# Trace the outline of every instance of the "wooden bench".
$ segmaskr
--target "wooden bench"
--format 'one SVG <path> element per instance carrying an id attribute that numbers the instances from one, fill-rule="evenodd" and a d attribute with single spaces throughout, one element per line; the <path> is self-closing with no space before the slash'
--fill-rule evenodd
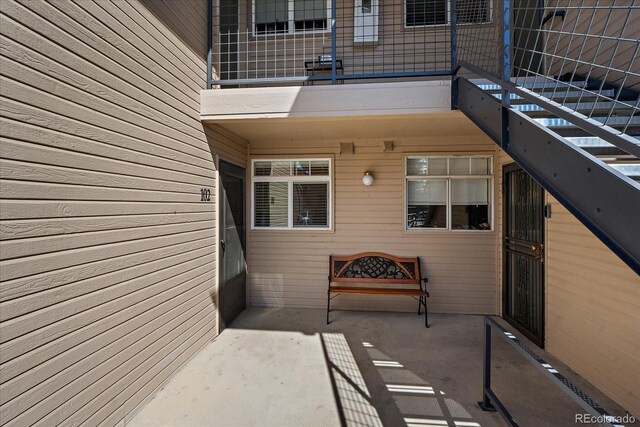
<path id="1" fill-rule="evenodd" d="M 421 276 L 420 263 L 419 257 L 407 258 L 402 258 L 379 252 L 368 252 L 349 256 L 330 256 L 330 272 L 328 279 L 327 324 L 330 324 L 331 300 L 340 295 L 346 294 L 357 295 L 404 296 L 412 297 L 418 301 L 418 315 L 421 315 L 421 306 L 425 307 L 425 325 L 428 329 L 427 300 L 429 293 L 425 290 L 428 279 Z M 367 287 L 353 286 L 354 283 L 368 283 L 380 285 L 375 287 Z M 393 286 L 394 285 L 417 285 L 410 288 Z M 332 285 L 338 282 L 345 285 Z"/>

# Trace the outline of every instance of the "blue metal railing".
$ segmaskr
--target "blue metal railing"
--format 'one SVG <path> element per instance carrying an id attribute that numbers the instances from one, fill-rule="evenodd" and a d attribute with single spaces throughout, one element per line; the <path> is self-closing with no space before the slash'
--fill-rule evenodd
<path id="1" fill-rule="evenodd" d="M 293 84 L 301 84 L 322 81 L 333 84 L 362 79 L 409 78 L 451 75 L 451 50 L 455 18 L 455 6 L 444 0 L 358 0 L 354 3 L 349 0 L 309 0 L 292 2 L 280 0 L 251 0 L 246 14 L 238 13 L 237 0 L 209 0 L 212 13 L 211 25 L 212 43 L 208 60 L 212 71 L 209 86 Z"/>
<path id="2" fill-rule="evenodd" d="M 493 318 L 485 315 L 484 320 L 483 384 L 482 400 L 477 403 L 484 411 L 497 411 L 509 426 L 517 427 L 518 423 L 514 417 L 502 403 L 492 388 L 491 374 L 492 330 L 496 330 L 497 336 L 506 342 L 534 366 L 584 410 L 586 414 L 578 416 L 590 415 L 602 426 L 621 426 L 620 420 L 629 417 L 621 416 L 613 416 L 602 408 L 585 393 L 561 374 L 548 363 L 537 355 Z M 567 420 L 567 423 L 579 421 L 577 416 L 575 420 Z"/>

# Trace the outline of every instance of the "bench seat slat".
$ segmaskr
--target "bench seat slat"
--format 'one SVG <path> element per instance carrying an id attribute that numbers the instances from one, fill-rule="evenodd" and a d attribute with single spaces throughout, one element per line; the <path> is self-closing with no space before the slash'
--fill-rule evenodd
<path id="1" fill-rule="evenodd" d="M 356 294 L 379 295 L 388 295 L 411 296 L 428 296 L 427 292 L 418 289 L 396 288 L 387 288 L 365 287 L 355 287 L 335 286 L 331 286 L 330 291 L 333 295 L 334 293 L 347 294 Z"/>

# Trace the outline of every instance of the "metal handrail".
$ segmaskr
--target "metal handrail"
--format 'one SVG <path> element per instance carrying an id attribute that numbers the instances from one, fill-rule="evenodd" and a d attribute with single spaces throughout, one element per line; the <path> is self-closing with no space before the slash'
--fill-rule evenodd
<path id="1" fill-rule="evenodd" d="M 484 344 L 483 367 L 483 385 L 482 400 L 477 403 L 483 411 L 498 412 L 503 418 L 507 424 L 513 427 L 517 427 L 518 423 L 491 388 L 491 361 L 492 339 L 492 328 L 499 332 L 498 336 L 504 340 L 528 361 L 537 368 L 566 394 L 570 397 L 589 414 L 605 421 L 599 425 L 620 427 L 620 424 L 616 422 L 616 418 L 603 409 L 584 392 L 562 375 L 548 363 L 537 355 L 491 316 L 484 316 Z"/>

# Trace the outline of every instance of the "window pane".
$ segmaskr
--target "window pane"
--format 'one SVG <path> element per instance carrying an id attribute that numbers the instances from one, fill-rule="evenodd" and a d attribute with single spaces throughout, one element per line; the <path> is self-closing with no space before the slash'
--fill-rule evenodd
<path id="1" fill-rule="evenodd" d="M 457 22 L 460 24 L 483 23 L 490 21 L 490 17 L 489 0 L 457 0 Z"/>
<path id="2" fill-rule="evenodd" d="M 487 175 L 491 174 L 489 158 L 471 158 L 471 175 Z"/>
<path id="3" fill-rule="evenodd" d="M 466 157 L 453 157 L 449 159 L 449 175 L 470 175 L 470 158 Z"/>
<path id="4" fill-rule="evenodd" d="M 291 176 L 291 162 L 287 161 L 259 161 L 254 163 L 254 176 Z"/>
<path id="5" fill-rule="evenodd" d="M 447 184 L 447 180 L 423 180 L 419 181 L 407 181 L 407 198 L 408 202 L 407 211 L 407 228 L 446 228 L 447 215 L 446 208 Z"/>
<path id="6" fill-rule="evenodd" d="M 311 175 L 316 176 L 328 176 L 329 174 L 329 161 L 324 160 L 321 160 L 317 161 L 311 161 Z"/>
<path id="7" fill-rule="evenodd" d="M 255 8 L 255 24 L 264 24 L 280 22 L 286 22 L 288 19 L 288 0 L 254 0 Z"/>
<path id="8" fill-rule="evenodd" d="M 328 183 L 299 184 L 294 182 L 293 187 L 293 217 L 294 227 L 328 227 Z"/>
<path id="9" fill-rule="evenodd" d="M 254 185 L 254 226 L 259 227 L 288 227 L 288 183 L 284 182 L 256 182 Z"/>
<path id="10" fill-rule="evenodd" d="M 309 165 L 309 161 L 294 161 L 293 168 L 294 172 L 292 173 L 297 176 L 308 176 L 310 173 Z"/>
<path id="11" fill-rule="evenodd" d="M 262 161 L 258 162 L 254 162 L 254 176 L 270 176 L 271 174 L 271 162 L 267 161 Z"/>
<path id="12" fill-rule="evenodd" d="M 489 221 L 489 180 L 485 179 L 451 179 L 452 228 L 452 229 L 465 230 L 473 229 L 474 230 L 490 229 L 491 225 Z"/>
<path id="13" fill-rule="evenodd" d="M 447 0 L 406 0 L 406 26 L 419 26 L 426 25 L 447 24 Z"/>
<path id="14" fill-rule="evenodd" d="M 294 0 L 294 17 L 296 30 L 319 30 L 327 28 L 327 4 L 325 0 Z"/>
<path id="15" fill-rule="evenodd" d="M 407 159 L 407 176 L 430 175 L 447 175 L 447 158 L 415 158 L 413 159 Z"/>

